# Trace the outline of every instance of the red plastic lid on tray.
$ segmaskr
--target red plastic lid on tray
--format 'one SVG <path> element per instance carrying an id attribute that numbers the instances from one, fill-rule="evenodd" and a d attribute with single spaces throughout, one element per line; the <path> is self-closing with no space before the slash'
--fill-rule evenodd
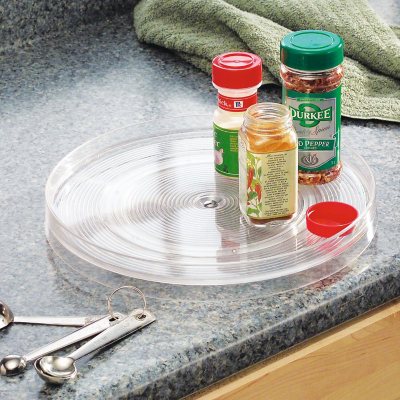
<path id="1" fill-rule="evenodd" d="M 348 204 L 340 202 L 321 202 L 313 205 L 308 208 L 306 214 L 306 221 L 307 229 L 314 234 L 323 237 L 331 237 L 344 229 L 357 219 L 358 215 L 358 211 L 352 206 Z M 352 232 L 353 228 L 352 228 L 342 234 L 342 236 L 346 235 Z"/>
<path id="2" fill-rule="evenodd" d="M 219 55 L 214 58 L 212 62 L 212 80 L 215 85 L 223 88 L 240 89 L 253 87 L 259 85 L 262 81 L 262 62 L 260 57 L 254 54 L 245 52 L 232 52 Z"/>

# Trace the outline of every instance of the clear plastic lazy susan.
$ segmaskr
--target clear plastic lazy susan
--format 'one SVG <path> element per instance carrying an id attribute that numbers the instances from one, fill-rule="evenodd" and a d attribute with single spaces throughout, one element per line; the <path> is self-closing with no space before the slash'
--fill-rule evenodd
<path id="1" fill-rule="evenodd" d="M 46 187 L 46 233 L 50 244 L 60 252 L 60 248 L 92 267 L 143 280 L 181 285 L 223 285 L 265 281 L 276 282 L 284 280 L 286 289 L 303 286 L 338 272 L 362 253 L 373 238 L 376 226 L 375 185 L 373 174 L 364 159 L 351 149 L 345 147 L 342 153 L 343 171 L 339 178 L 328 184 L 317 186 L 299 186 L 299 205 L 297 215 L 284 225 L 250 226 L 239 212 L 237 180 L 224 177 L 214 172 L 213 132 L 209 116 L 186 116 L 177 118 L 161 119 L 134 125 L 100 136 L 80 146 L 62 159 L 49 176 Z M 316 236 L 306 230 L 305 212 L 310 205 L 324 201 L 341 201 L 352 205 L 359 211 L 359 216 L 350 227 L 354 227 L 351 234 L 344 236 L 339 233 L 328 239 Z"/>

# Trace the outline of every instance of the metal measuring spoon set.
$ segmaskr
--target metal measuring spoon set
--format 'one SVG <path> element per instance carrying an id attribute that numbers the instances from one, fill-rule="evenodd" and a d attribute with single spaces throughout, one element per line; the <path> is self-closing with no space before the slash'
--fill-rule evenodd
<path id="1" fill-rule="evenodd" d="M 76 377 L 77 373 L 75 361 L 84 356 L 119 340 L 148 325 L 156 320 L 153 314 L 148 311 L 145 296 L 138 288 L 131 286 L 122 286 L 113 291 L 107 300 L 108 315 L 102 316 L 78 317 L 22 317 L 16 318 L 5 303 L 0 302 L 0 312 L 3 319 L 0 329 L 13 322 L 70 326 L 83 326 L 79 329 L 51 343 L 34 350 L 22 356 L 16 355 L 10 355 L 3 358 L 0 363 L 0 375 L 10 376 L 22 373 L 30 362 L 34 362 L 35 370 L 44 381 L 55 384 L 61 384 Z M 132 289 L 141 295 L 143 302 L 143 308 L 134 310 L 127 315 L 113 311 L 111 300 L 115 293 L 124 288 Z M 90 337 L 94 337 L 67 356 L 45 356 L 49 354 Z M 62 323 L 65 318 L 66 323 Z"/>

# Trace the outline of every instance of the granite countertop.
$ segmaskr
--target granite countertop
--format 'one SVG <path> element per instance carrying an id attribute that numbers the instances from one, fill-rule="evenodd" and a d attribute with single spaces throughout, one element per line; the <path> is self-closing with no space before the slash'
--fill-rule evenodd
<path id="1" fill-rule="evenodd" d="M 33 42 L 30 47 L 6 50 L 1 62 L 0 119 L 1 144 L 0 149 L 0 277 L 0 298 L 8 303 L 16 314 L 51 315 L 84 315 L 102 312 L 105 295 L 110 289 L 69 269 L 59 261 L 46 242 L 44 231 L 44 186 L 48 175 L 56 163 L 67 153 L 85 141 L 103 132 L 157 116 L 211 113 L 215 106 L 215 93 L 208 77 L 167 51 L 139 44 L 134 36 L 129 16 L 116 16 L 111 19 L 76 28 L 73 33 L 65 33 Z M 93 399 L 138 398 L 177 399 L 193 392 L 400 295 L 400 174 L 400 124 L 344 119 L 343 140 L 359 150 L 372 167 L 376 178 L 379 215 L 378 231 L 371 245 L 350 269 L 310 287 L 273 296 L 263 293 L 256 296 L 207 299 L 187 298 L 176 297 L 172 287 L 170 295 L 150 298 L 149 307 L 159 317 L 156 322 L 141 332 L 79 363 L 79 379 L 62 387 L 47 387 L 30 367 L 22 377 L 0 378 L 0 399 Z M 0 355 L 22 354 L 70 332 L 72 328 L 15 325 L 0 331 Z M 279 102 L 279 88 L 261 89 L 261 98 Z"/>

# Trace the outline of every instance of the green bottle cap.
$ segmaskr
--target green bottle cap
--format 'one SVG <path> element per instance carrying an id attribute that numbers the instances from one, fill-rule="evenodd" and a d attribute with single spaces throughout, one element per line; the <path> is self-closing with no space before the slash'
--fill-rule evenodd
<path id="1" fill-rule="evenodd" d="M 281 62 L 288 67 L 298 70 L 309 71 L 316 71 L 325 70 L 336 67 L 343 62 L 344 54 L 344 44 L 341 37 L 331 32 L 319 30 L 303 30 L 289 33 L 281 40 L 280 51 Z"/>

